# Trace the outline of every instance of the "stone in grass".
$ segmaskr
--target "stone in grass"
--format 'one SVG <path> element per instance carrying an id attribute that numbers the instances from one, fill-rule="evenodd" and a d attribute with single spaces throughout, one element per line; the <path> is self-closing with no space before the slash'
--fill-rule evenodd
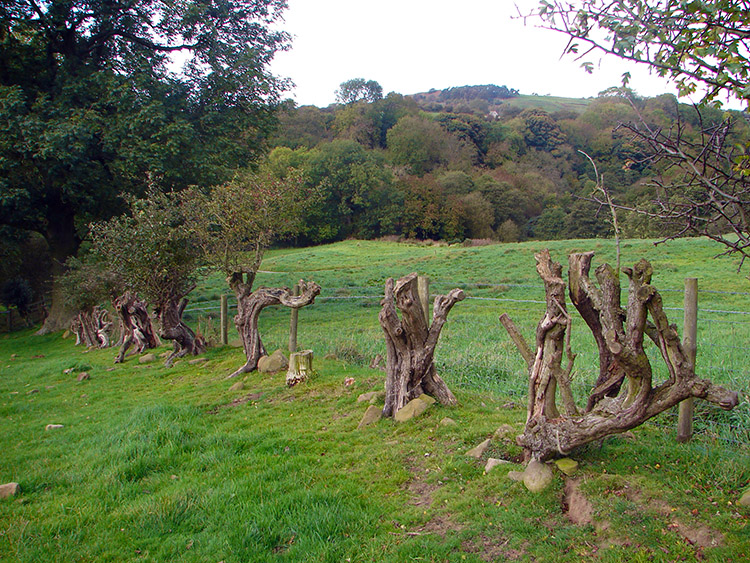
<path id="1" fill-rule="evenodd" d="M 276 350 L 272 355 L 261 357 L 258 362 L 258 371 L 262 373 L 275 373 L 288 368 L 288 361 L 281 350 Z"/>
<path id="2" fill-rule="evenodd" d="M 64 425 L 60 424 L 47 424 L 45 428 L 46 431 L 53 430 L 61 429 L 64 428 Z"/>
<path id="3" fill-rule="evenodd" d="M 373 391 L 365 393 L 359 395 L 357 399 L 357 403 L 364 402 L 369 402 L 377 398 L 378 392 L 376 391 Z"/>
<path id="4" fill-rule="evenodd" d="M 429 408 L 429 403 L 419 398 L 415 398 L 410 401 L 395 413 L 394 418 L 397 422 L 404 422 L 410 420 L 419 416 Z"/>
<path id="5" fill-rule="evenodd" d="M 578 462 L 569 458 L 563 458 L 555 460 L 555 463 L 558 469 L 564 474 L 568 476 L 573 476 L 577 471 L 579 466 Z"/>
<path id="6" fill-rule="evenodd" d="M 77 377 L 77 381 L 80 382 L 85 381 L 90 379 L 90 374 L 87 372 L 81 372 Z"/>
<path id="7" fill-rule="evenodd" d="M 149 353 L 139 357 L 139 363 L 144 364 L 153 362 L 157 361 L 157 356 L 153 353 Z"/>
<path id="8" fill-rule="evenodd" d="M 529 491 L 535 493 L 540 492 L 547 488 L 553 481 L 553 473 L 551 468 L 547 464 L 533 459 L 527 466 L 523 474 L 523 483 Z"/>
<path id="9" fill-rule="evenodd" d="M 244 383 L 243 381 L 239 381 L 235 383 L 229 388 L 229 391 L 236 392 L 236 391 L 240 391 L 244 389 Z"/>
<path id="10" fill-rule="evenodd" d="M 737 503 L 739 505 L 745 507 L 750 507 L 750 489 L 747 489 Z"/>
<path id="11" fill-rule="evenodd" d="M 465 455 L 472 457 L 479 460 L 488 448 L 491 442 L 491 439 L 487 439 L 475 447 L 467 451 Z"/>
<path id="12" fill-rule="evenodd" d="M 189 360 L 188 364 L 191 365 L 195 365 L 203 363 L 208 361 L 208 359 L 204 357 L 200 358 L 198 358 L 190 360 Z"/>
<path id="13" fill-rule="evenodd" d="M 495 458 L 489 458 L 486 463 L 484 471 L 487 473 L 499 465 L 502 465 L 510 463 L 509 461 Z"/>
<path id="14" fill-rule="evenodd" d="M 440 424 L 442 426 L 457 426 L 457 422 L 451 418 L 449 417 L 443 417 L 445 418 L 441 419 Z"/>
<path id="15" fill-rule="evenodd" d="M 494 437 L 500 439 L 504 439 L 512 436 L 515 432 L 514 427 L 509 424 L 503 424 L 494 432 Z"/>
<path id="16" fill-rule="evenodd" d="M 426 394 L 423 394 L 418 397 L 418 399 L 423 401 L 429 405 L 433 405 L 437 402 L 434 398 Z"/>
<path id="17" fill-rule="evenodd" d="M 20 493 L 20 485 L 15 482 L 12 482 L 0 485 L 0 499 L 4 499 L 14 497 Z"/>
<path id="18" fill-rule="evenodd" d="M 382 416 L 382 409 L 374 405 L 370 405 L 365 412 L 363 417 L 360 422 L 357 428 L 358 430 L 363 428 L 380 420 Z"/>

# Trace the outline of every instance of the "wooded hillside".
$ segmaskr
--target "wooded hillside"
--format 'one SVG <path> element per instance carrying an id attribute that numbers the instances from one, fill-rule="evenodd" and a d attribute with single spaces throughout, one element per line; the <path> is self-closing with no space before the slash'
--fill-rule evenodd
<path id="1" fill-rule="evenodd" d="M 371 102 L 363 100 L 321 108 L 288 106 L 281 116 L 281 126 L 272 143 L 271 161 L 278 170 L 291 165 L 303 169 L 309 182 L 320 187 L 322 201 L 315 212 L 307 216 L 305 230 L 298 243 L 322 243 L 351 237 L 370 238 L 391 235 L 422 239 L 460 240 L 478 238 L 507 241 L 611 236 L 610 215 L 590 200 L 596 189 L 596 174 L 587 154 L 596 165 L 603 184 L 618 204 L 648 209 L 656 195 L 651 179 L 669 180 L 676 173 L 650 158 L 649 148 L 618 124 L 644 120 L 650 127 L 679 131 L 684 138 L 698 137 L 709 124 L 721 124 L 726 112 L 712 108 L 697 110 L 669 95 L 642 99 L 630 90 L 612 89 L 586 100 L 520 95 L 517 90 L 505 86 L 485 85 L 434 90 L 410 96 L 393 93 Z M 670 226 L 641 215 L 622 212 L 619 220 L 623 237 L 662 236 Z M 748 139 L 750 129 L 743 119 L 734 119 L 733 143 Z"/>

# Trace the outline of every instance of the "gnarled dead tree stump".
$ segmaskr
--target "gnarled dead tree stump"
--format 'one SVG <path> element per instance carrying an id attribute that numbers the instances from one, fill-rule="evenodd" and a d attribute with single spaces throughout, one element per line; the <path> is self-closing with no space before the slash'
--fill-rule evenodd
<path id="1" fill-rule="evenodd" d="M 408 402 L 424 393 L 430 395 L 444 405 L 452 405 L 456 403 L 455 397 L 437 373 L 434 364 L 434 352 L 443 326 L 452 307 L 466 297 L 461 289 L 453 289 L 447 296 L 435 296 L 432 325 L 428 325 L 418 293 L 417 273 L 413 273 L 396 281 L 390 278 L 386 281 L 384 298 L 381 304 L 382 308 L 379 314 L 379 320 L 385 334 L 387 354 L 384 416 L 392 416 Z M 401 314 L 401 320 L 397 313 L 397 307 Z"/>
<path id="2" fill-rule="evenodd" d="M 122 363 L 129 348 L 134 345 L 134 353 L 139 354 L 144 350 L 158 347 L 160 343 L 152 325 L 145 301 L 140 300 L 134 293 L 129 291 L 114 300 L 113 304 L 120 318 L 121 340 L 119 353 L 114 363 Z"/>
<path id="3" fill-rule="evenodd" d="M 70 329 L 76 336 L 76 345 L 82 344 L 89 348 L 105 348 L 110 346 L 110 336 L 113 324 L 109 319 L 109 315 L 106 309 L 96 305 L 94 308 L 88 311 L 82 311 L 77 314 L 71 322 Z"/>
<path id="4" fill-rule="evenodd" d="M 632 268 L 622 269 L 629 279 L 627 307 L 621 307 L 619 276 L 611 266 L 604 264 L 595 269 L 598 286 L 588 277 L 593 253 L 572 254 L 569 258 L 569 291 L 572 302 L 587 324 L 597 342 L 600 369 L 597 381 L 582 412 L 576 406 L 570 386 L 570 374 L 574 357 L 569 348 L 570 319 L 565 306 L 565 288 L 561 265 L 552 261 L 547 250 L 536 255 L 537 269 L 545 285 L 547 309 L 537 328 L 535 353 L 529 355 L 529 349 L 506 315 L 500 319 L 526 359 L 529 369 L 529 396 L 527 421 L 524 432 L 518 439 L 528 458 L 540 460 L 567 454 L 577 447 L 612 434 L 625 432 L 690 397 L 702 398 L 728 410 L 738 405 L 738 394 L 696 376 L 693 365 L 683 350 L 675 327 L 669 325 L 659 292 L 651 284 L 652 266 L 642 259 Z M 658 346 L 670 374 L 664 382 L 655 385 L 651 365 L 643 348 L 645 335 Z M 563 413 L 558 412 L 555 395 L 559 389 Z M 564 369 L 561 364 L 567 348 L 568 365 Z"/>
<path id="5" fill-rule="evenodd" d="M 161 325 L 159 336 L 164 339 L 173 341 L 173 350 L 165 362 L 165 367 L 171 367 L 175 360 L 189 354 L 198 355 L 205 352 L 206 344 L 203 338 L 195 335 L 194 331 L 182 321 L 182 316 L 188 301 L 186 295 L 195 287 L 193 286 L 182 295 L 173 295 L 164 300 L 155 310 Z"/>
<path id="6" fill-rule="evenodd" d="M 258 320 L 261 312 L 265 307 L 281 305 L 297 309 L 313 303 L 316 296 L 320 294 L 321 289 L 318 283 L 299 281 L 300 295 L 295 296 L 289 288 L 269 288 L 261 287 L 252 292 L 252 281 L 245 283 L 241 281 L 241 274 L 229 280 L 230 285 L 234 291 L 238 301 L 238 312 L 234 319 L 246 356 L 246 363 L 227 378 L 231 378 L 257 369 L 258 360 L 267 353 L 262 342 L 258 327 Z"/>

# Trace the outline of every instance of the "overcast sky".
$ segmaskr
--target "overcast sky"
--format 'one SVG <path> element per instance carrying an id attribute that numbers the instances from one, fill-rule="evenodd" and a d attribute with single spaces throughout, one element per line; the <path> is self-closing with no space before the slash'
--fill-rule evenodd
<path id="1" fill-rule="evenodd" d="M 359 77 L 379 82 L 385 93 L 395 91 L 404 95 L 456 86 L 488 84 L 505 85 L 522 93 L 571 97 L 594 97 L 609 86 L 619 86 L 623 72 L 630 71 L 633 77 L 629 86 L 641 95 L 650 96 L 677 91 L 667 81 L 649 73 L 647 67 L 593 54 L 587 58 L 597 65 L 593 75 L 587 74 L 572 56 L 560 57 L 568 40 L 561 33 L 535 28 L 535 22 L 512 18 L 518 15 L 516 4 L 523 13 L 538 5 L 537 0 L 398 0 L 288 0 L 284 29 L 293 35 L 292 50 L 278 54 L 272 66 L 272 73 L 292 79 L 296 86 L 289 95 L 300 105 L 326 106 L 335 101 L 334 92 L 343 81 Z"/>

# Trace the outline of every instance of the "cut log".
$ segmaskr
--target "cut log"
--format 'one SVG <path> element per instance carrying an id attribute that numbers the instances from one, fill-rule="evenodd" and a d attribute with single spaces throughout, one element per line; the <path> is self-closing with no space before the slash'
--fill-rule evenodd
<path id="1" fill-rule="evenodd" d="M 730 410 L 738 404 L 738 394 L 696 376 L 693 365 L 682 349 L 675 327 L 669 325 L 658 291 L 651 285 L 652 267 L 643 259 L 633 267 L 622 269 L 629 279 L 627 308 L 620 306 L 620 287 L 616 271 L 608 265 L 599 266 L 596 271 L 598 287 L 588 278 L 593 253 L 571 254 L 569 272 L 571 300 L 593 333 L 599 352 L 599 376 L 589 396 L 583 414 L 576 409 L 569 383 L 569 376 L 574 356 L 569 349 L 570 319 L 565 308 L 564 285 L 561 265 L 553 262 L 547 250 L 536 255 L 537 269 L 545 285 L 547 311 L 537 327 L 535 360 L 529 363 L 529 396 L 527 421 L 523 434 L 516 440 L 524 449 L 527 459 L 543 460 L 557 456 L 564 456 L 576 448 L 609 435 L 627 431 L 690 397 L 701 398 Z M 643 346 L 644 336 L 651 338 L 657 345 L 670 375 L 662 384 L 654 386 L 652 368 Z M 559 389 L 564 409 L 563 414 L 558 413 L 555 394 Z M 514 342 L 519 343 L 519 335 L 504 322 Z M 567 350 L 568 367 L 563 370 L 561 362 Z M 521 343 L 518 348 L 528 361 L 528 352 Z"/>
<path id="2" fill-rule="evenodd" d="M 303 350 L 305 351 L 295 352 L 290 355 L 288 370 L 286 376 L 286 383 L 290 387 L 307 380 L 312 372 L 313 354 L 313 350 Z"/>
<path id="3" fill-rule="evenodd" d="M 392 278 L 387 279 L 379 320 L 385 334 L 387 355 L 386 362 L 386 395 L 383 415 L 390 417 L 410 401 L 426 392 L 444 405 L 456 404 L 456 399 L 445 383 L 438 375 L 434 365 L 434 354 L 437 343 L 448 314 L 455 303 L 466 298 L 462 289 L 454 289 L 446 296 L 435 296 L 432 323 L 429 327 L 419 296 L 417 274 L 413 273 L 394 282 Z M 401 319 L 396 310 L 401 311 Z"/>

